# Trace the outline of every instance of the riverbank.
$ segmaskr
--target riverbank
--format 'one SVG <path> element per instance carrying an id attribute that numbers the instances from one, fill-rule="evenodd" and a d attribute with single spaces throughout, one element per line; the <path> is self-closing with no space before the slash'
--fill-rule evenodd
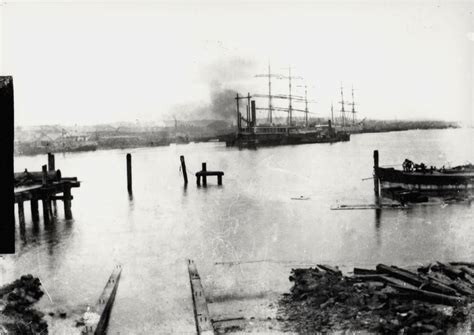
<path id="1" fill-rule="evenodd" d="M 0 330 L 5 333 L 24 334 L 48 334 L 48 323 L 44 318 L 45 314 L 37 310 L 33 307 L 44 294 L 41 288 L 40 280 L 30 275 L 25 275 L 15 281 L 0 288 Z"/>
<path id="2" fill-rule="evenodd" d="M 380 264 L 373 270 L 355 268 L 352 275 L 344 275 L 336 268 L 319 265 L 315 268 L 293 269 L 289 280 L 294 284 L 289 294 L 285 294 L 279 302 L 279 315 L 284 322 L 284 331 L 304 333 L 347 331 L 355 332 L 360 331 L 372 333 L 397 333 L 402 332 L 407 334 L 426 333 L 442 334 L 451 330 L 471 332 L 472 303 L 474 299 L 474 263 L 453 263 L 449 264 L 437 263 L 412 271 L 392 266 L 390 267 Z"/>
<path id="3" fill-rule="evenodd" d="M 233 140 L 235 137 L 235 131 L 219 131 L 212 135 L 207 134 L 205 135 L 194 134 L 188 137 L 188 141 L 180 142 L 176 142 L 167 134 L 156 135 L 145 132 L 119 133 L 112 136 L 101 137 L 96 134 L 89 134 L 96 144 L 88 146 L 82 145 L 78 145 L 73 149 L 64 149 L 64 146 L 55 145 L 54 141 L 43 144 L 39 144 L 35 142 L 23 142 L 19 138 L 15 144 L 15 156 L 31 156 L 50 153 L 89 151 L 115 149 L 125 149 L 170 146 L 171 144 L 182 145 L 190 143 L 217 142 L 224 142 Z M 369 120 L 364 122 L 363 129 L 348 131 L 354 134 L 394 132 L 398 131 L 419 130 L 450 129 L 459 128 L 458 124 L 454 122 L 436 121 L 393 121 Z"/>

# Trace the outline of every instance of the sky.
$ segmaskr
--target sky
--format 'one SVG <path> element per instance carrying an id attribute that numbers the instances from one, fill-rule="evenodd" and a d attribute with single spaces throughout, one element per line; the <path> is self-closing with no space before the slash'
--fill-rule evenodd
<path id="1" fill-rule="evenodd" d="M 13 75 L 15 95 L 15 122 L 17 126 L 45 124 L 82 125 L 126 121 L 144 124 L 172 118 L 205 117 L 219 92 L 267 93 L 267 80 L 254 75 L 267 73 L 269 63 L 273 72 L 286 75 L 291 65 L 293 75 L 305 78 L 293 81 L 293 94 L 303 95 L 302 85 L 308 85 L 308 96 L 317 102 L 310 104 L 310 111 L 319 116 L 329 116 L 331 103 L 339 108 L 341 83 L 348 101 L 353 86 L 358 118 L 395 119 L 437 119 L 472 123 L 474 89 L 472 83 L 474 68 L 473 49 L 474 37 L 473 2 L 437 1 L 367 1 L 363 2 L 347 1 L 213 1 L 57 1 L 3 1 L 0 6 L 0 75 Z M 274 79 L 273 93 L 288 93 L 288 81 Z M 259 99 L 258 106 L 268 103 Z"/>

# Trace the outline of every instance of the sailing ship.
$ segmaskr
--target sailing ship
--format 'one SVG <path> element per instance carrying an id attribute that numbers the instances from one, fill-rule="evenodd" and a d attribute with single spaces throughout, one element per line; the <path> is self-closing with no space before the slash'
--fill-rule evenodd
<path id="1" fill-rule="evenodd" d="M 309 111 L 308 104 L 316 101 L 308 100 L 307 93 L 307 86 L 302 86 L 306 89 L 304 96 L 294 95 L 292 92 L 292 79 L 303 79 L 300 77 L 292 76 L 291 71 L 291 67 L 289 67 L 287 76 L 272 74 L 269 64 L 267 74 L 256 75 L 256 77 L 264 77 L 268 78 L 268 94 L 252 94 L 248 93 L 247 96 L 236 95 L 236 108 L 237 130 L 234 137 L 226 141 L 226 146 L 234 146 L 255 148 L 261 146 L 272 146 L 294 144 L 317 143 L 330 143 L 350 140 L 350 134 L 343 129 L 336 129 L 330 120 L 325 125 L 310 125 L 309 114 L 314 114 Z M 289 87 L 288 95 L 280 94 L 272 94 L 272 78 L 283 79 L 288 79 Z M 286 124 L 278 123 L 274 116 L 274 112 L 282 112 L 287 113 Z M 257 123 L 257 111 L 268 111 L 266 122 Z M 255 98 L 268 98 L 268 107 L 257 107 Z M 288 107 L 274 106 L 273 100 L 288 100 Z M 294 118 L 294 113 L 304 113 L 304 120 L 302 124 Z M 241 102 L 246 103 L 246 115 L 243 115 L 240 110 L 240 106 Z M 299 108 L 295 108 L 294 103 L 304 103 L 304 109 Z"/>

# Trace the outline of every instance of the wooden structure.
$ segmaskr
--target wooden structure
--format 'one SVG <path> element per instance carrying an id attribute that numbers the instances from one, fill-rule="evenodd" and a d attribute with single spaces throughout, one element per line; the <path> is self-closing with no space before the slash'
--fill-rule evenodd
<path id="1" fill-rule="evenodd" d="M 132 166 L 131 155 L 129 152 L 126 156 L 127 166 L 127 185 L 128 193 L 131 194 L 132 192 Z"/>
<path id="2" fill-rule="evenodd" d="M 207 177 L 210 176 L 217 176 L 218 184 L 218 185 L 222 185 L 222 177 L 225 173 L 222 171 L 207 171 L 206 163 L 204 161 L 202 164 L 202 170 L 196 173 L 196 177 L 197 185 L 200 186 L 201 184 L 201 176 L 202 178 L 202 184 L 205 188 L 207 185 Z"/>
<path id="3" fill-rule="evenodd" d="M 187 171 L 186 168 L 185 159 L 183 155 L 181 155 L 180 158 L 181 166 L 181 170 L 183 174 L 184 183 L 185 187 L 188 183 Z"/>
<path id="4" fill-rule="evenodd" d="M 41 201 L 43 209 L 43 218 L 45 223 L 49 223 L 53 216 L 52 203 L 54 206 L 57 200 L 63 201 L 65 217 L 67 220 L 72 219 L 71 202 L 72 198 L 71 191 L 72 188 L 80 187 L 80 183 L 75 176 L 66 178 L 61 176 L 60 170 L 54 170 L 54 155 L 48 153 L 49 171 L 46 165 L 42 165 L 42 172 L 35 171 L 30 173 L 26 168 L 24 172 L 14 174 L 14 180 L 15 184 L 14 193 L 14 201 L 18 206 L 18 215 L 20 228 L 24 228 L 25 221 L 24 212 L 24 202 L 29 201 L 30 203 L 32 222 L 39 222 L 39 217 L 38 202 Z"/>
<path id="5" fill-rule="evenodd" d="M 2 132 L 0 132 L 0 144 L 2 155 L 0 162 L 1 169 L 7 180 L 3 181 L 1 189 L 3 202 L 2 205 L 5 208 L 12 208 L 14 204 L 11 194 L 14 187 L 11 177 L 13 175 L 14 139 L 14 91 L 13 78 L 10 76 L 0 76 L 0 108 L 2 119 Z M 8 253 L 10 254 L 15 252 L 15 224 L 13 211 L 8 211 L 2 215 L 2 224 L 0 224 L 0 254 Z"/>
<path id="6" fill-rule="evenodd" d="M 106 334 L 108 322 L 115 298 L 119 282 L 122 269 L 121 265 L 117 265 L 108 280 L 104 289 L 97 302 L 91 311 L 87 311 L 83 316 L 85 324 L 82 334 L 93 335 L 91 334 L 97 335 Z"/>
<path id="7" fill-rule="evenodd" d="M 204 292 L 198 272 L 195 264 L 193 260 L 188 260 L 188 269 L 190 281 L 194 312 L 196 325 L 197 334 L 200 335 L 210 334 L 214 334 L 213 326 L 210 318 L 206 300 Z"/>

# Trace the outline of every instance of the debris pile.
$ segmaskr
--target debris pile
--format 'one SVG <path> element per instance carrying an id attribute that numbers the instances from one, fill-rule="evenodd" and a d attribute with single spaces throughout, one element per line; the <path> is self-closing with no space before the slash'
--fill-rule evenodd
<path id="1" fill-rule="evenodd" d="M 41 288 L 40 280 L 30 274 L 23 276 L 12 283 L 0 288 L 0 311 L 2 315 L 3 324 L 4 328 L 13 333 L 26 334 L 48 334 L 48 326 L 46 320 L 43 319 L 44 315 L 43 313 L 32 308 L 32 305 L 38 301 L 44 294 Z"/>
<path id="2" fill-rule="evenodd" d="M 413 334 L 426 332 L 441 334 L 467 320 L 471 307 L 469 303 L 474 300 L 474 263 L 453 263 L 445 264 L 437 262 L 413 271 L 397 267 L 380 264 L 374 270 L 355 268 L 353 276 L 345 276 L 336 268 L 325 265 L 318 265 L 314 268 L 304 269 L 293 269 L 289 280 L 295 283 L 290 294 L 285 294 L 280 301 L 279 314 L 285 322 L 285 330 L 302 333 L 329 332 L 346 330 L 353 331 L 364 331 L 380 333 L 400 333 Z"/>

